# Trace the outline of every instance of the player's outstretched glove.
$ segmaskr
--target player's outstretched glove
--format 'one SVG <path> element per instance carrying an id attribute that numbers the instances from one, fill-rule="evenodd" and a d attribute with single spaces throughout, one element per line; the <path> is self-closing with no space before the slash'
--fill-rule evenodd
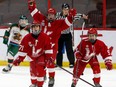
<path id="1" fill-rule="evenodd" d="M 13 65 L 18 66 L 19 66 L 22 61 L 23 61 L 25 57 L 22 57 L 21 56 L 17 57 L 13 62 Z"/>
<path id="2" fill-rule="evenodd" d="M 13 65 L 18 66 L 19 66 L 21 62 L 17 57 L 17 59 L 13 61 Z"/>
<path id="3" fill-rule="evenodd" d="M 106 61 L 105 59 L 105 63 L 107 70 L 112 70 L 113 69 L 112 60 L 111 59 L 107 59 Z"/>
<path id="4" fill-rule="evenodd" d="M 33 10 L 36 8 L 35 0 L 28 0 L 28 9 L 32 11 Z"/>
<path id="5" fill-rule="evenodd" d="M 72 8 L 71 10 L 70 8 L 69 15 L 74 17 L 77 13 L 76 9 L 74 8 Z"/>
<path id="6" fill-rule="evenodd" d="M 83 16 L 83 14 L 77 13 L 76 15 L 75 13 L 74 20 L 75 21 L 76 20 L 80 20 Z"/>

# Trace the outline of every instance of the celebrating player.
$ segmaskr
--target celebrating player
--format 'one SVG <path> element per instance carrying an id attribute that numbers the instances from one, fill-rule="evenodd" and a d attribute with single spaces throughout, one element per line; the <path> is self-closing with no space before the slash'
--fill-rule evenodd
<path id="1" fill-rule="evenodd" d="M 55 61 L 58 47 L 58 40 L 61 34 L 61 31 L 66 29 L 70 26 L 72 25 L 73 17 L 76 18 L 76 12 L 75 10 L 71 10 L 71 14 L 68 16 L 63 20 L 55 20 L 55 18 L 56 12 L 54 8 L 49 8 L 47 12 L 47 17 L 46 17 L 39 11 L 38 10 L 36 7 L 35 0 L 28 0 L 28 7 L 32 16 L 34 20 L 38 20 L 38 21 L 42 22 L 42 31 L 48 35 L 49 35 L 50 38 L 52 43 L 53 53 L 53 57 Z M 52 64 L 48 64 L 47 66 L 49 74 L 49 82 L 48 86 L 51 87 L 53 87 L 54 83 L 54 79 L 55 73 L 54 69 L 55 67 L 54 63 Z"/>
<path id="2" fill-rule="evenodd" d="M 94 76 L 93 81 L 95 85 L 95 87 L 103 87 L 100 84 L 100 71 L 101 73 L 100 66 L 98 60 L 97 55 L 101 54 L 102 57 L 105 63 L 107 70 L 112 70 L 112 57 L 111 53 L 112 49 L 110 48 L 109 50 L 108 48 L 103 41 L 97 39 L 97 35 L 98 35 L 97 29 L 93 28 L 90 28 L 88 31 L 88 35 L 87 33 L 88 38 L 87 39 L 83 39 L 77 47 L 75 51 L 75 55 L 77 59 L 76 63 L 74 67 L 73 74 L 73 81 L 71 87 L 76 87 L 77 82 L 80 76 L 83 72 L 87 64 L 89 64 L 91 67 L 93 71 Z"/>

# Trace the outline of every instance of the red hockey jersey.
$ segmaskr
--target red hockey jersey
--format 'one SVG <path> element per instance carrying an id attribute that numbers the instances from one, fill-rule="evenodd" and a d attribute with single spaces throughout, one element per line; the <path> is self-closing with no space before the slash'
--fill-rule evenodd
<path id="1" fill-rule="evenodd" d="M 103 41 L 97 39 L 95 43 L 96 44 L 91 45 L 93 44 L 89 41 L 87 40 L 89 39 L 84 39 L 84 41 L 83 39 L 81 43 L 80 41 L 80 43 L 77 47 L 75 51 L 75 53 L 79 53 L 82 57 L 82 61 L 86 56 L 92 55 L 96 56 L 97 55 L 101 54 L 101 55 L 104 60 L 108 58 L 111 59 L 111 54 L 108 48 Z"/>
<path id="2" fill-rule="evenodd" d="M 31 33 L 25 36 L 22 41 L 20 45 L 19 52 L 18 51 L 18 56 L 24 57 L 27 56 L 30 60 L 31 61 L 38 61 L 40 63 L 45 64 L 45 60 L 51 58 L 53 53 L 53 50 L 51 48 L 50 40 L 49 36 L 41 32 L 36 40 L 35 38 L 34 38 Z"/>
<path id="3" fill-rule="evenodd" d="M 32 16 L 34 20 L 39 21 L 42 23 L 42 31 L 48 35 L 49 35 L 53 44 L 57 46 L 59 37 L 60 37 L 61 33 L 61 31 L 66 29 L 70 26 L 73 24 L 71 24 L 72 22 L 72 16 L 69 16 L 63 20 L 54 20 L 53 22 L 49 22 L 46 17 L 42 14 L 41 15 L 40 11 L 38 11 L 37 7 L 36 9 L 36 5 L 34 2 L 33 5 L 28 4 L 28 7 Z"/>

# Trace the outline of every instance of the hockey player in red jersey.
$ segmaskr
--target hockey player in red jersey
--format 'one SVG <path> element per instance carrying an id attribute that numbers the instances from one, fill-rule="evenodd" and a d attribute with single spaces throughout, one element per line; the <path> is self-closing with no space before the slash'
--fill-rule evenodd
<path id="1" fill-rule="evenodd" d="M 97 29 L 93 28 L 90 28 L 88 31 L 88 35 L 87 33 L 88 38 L 87 39 L 83 39 L 80 43 L 75 50 L 75 54 L 76 58 L 77 58 L 76 63 L 74 67 L 73 74 L 73 81 L 71 87 L 76 87 L 77 81 L 78 81 L 80 76 L 83 72 L 87 64 L 89 64 L 91 67 L 93 71 L 94 76 L 93 81 L 95 85 L 95 87 L 103 87 L 100 84 L 100 71 L 101 73 L 100 67 L 97 56 L 98 55 L 100 54 L 102 57 L 106 66 L 107 70 L 112 70 L 113 66 L 112 65 L 112 57 L 110 49 L 108 49 L 108 48 L 103 41 L 97 39 L 97 34 L 98 36 Z"/>
<path id="2" fill-rule="evenodd" d="M 42 32 L 41 31 L 41 26 L 38 22 L 34 22 L 31 27 L 32 29 L 32 33 L 29 34 L 25 36 L 23 40 L 21 42 L 18 54 L 17 54 L 16 58 L 13 63 L 16 66 L 18 66 L 20 63 L 21 62 L 24 60 L 25 56 L 28 58 L 29 58 L 30 62 L 30 68 L 31 82 L 33 84 L 28 87 L 43 87 L 44 79 L 44 77 L 46 73 L 45 69 L 46 65 L 47 62 L 51 62 L 53 61 L 52 58 L 53 51 L 51 47 L 51 44 L 49 36 Z"/>
<path id="3" fill-rule="evenodd" d="M 46 17 L 39 11 L 38 10 L 36 7 L 35 0 L 28 0 L 28 7 L 32 16 L 34 20 L 38 20 L 38 21 L 42 22 L 42 31 L 48 35 L 49 35 L 50 39 L 51 38 L 53 50 L 53 57 L 55 61 L 56 57 L 56 56 L 58 48 L 58 40 L 61 34 L 61 31 L 66 29 L 70 26 L 72 25 L 73 17 L 76 19 L 76 12 L 75 10 L 71 10 L 71 14 L 63 20 L 56 20 L 55 18 L 56 12 L 54 8 L 52 8 L 48 9 L 47 13 L 47 17 Z M 48 64 L 47 69 L 48 67 L 49 77 L 49 82 L 48 86 L 51 87 L 53 87 L 54 83 L 54 78 L 55 74 L 54 67 L 55 69 L 54 63 L 52 64 Z"/>

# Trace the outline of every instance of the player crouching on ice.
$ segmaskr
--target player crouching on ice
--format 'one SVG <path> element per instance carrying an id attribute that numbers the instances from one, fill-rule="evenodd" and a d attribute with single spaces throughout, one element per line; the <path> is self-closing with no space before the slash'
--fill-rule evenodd
<path id="1" fill-rule="evenodd" d="M 44 79 L 44 77 L 46 73 L 45 69 L 46 65 L 46 63 L 51 62 L 51 64 L 53 60 L 52 59 L 53 50 L 51 48 L 50 40 L 49 35 L 48 37 L 45 33 L 41 32 L 41 24 L 39 24 L 39 22 L 34 21 L 34 22 L 31 27 L 32 31 L 33 32 L 25 36 L 21 42 L 18 54 L 17 55 L 16 57 L 15 55 L 16 58 L 13 63 L 13 65 L 18 66 L 20 63 L 21 62 L 23 61 L 25 57 L 28 57 L 30 61 L 30 68 L 31 82 L 32 84 L 28 87 L 43 87 Z"/>
<path id="2" fill-rule="evenodd" d="M 95 87 L 103 87 L 100 84 L 100 72 L 101 72 L 99 63 L 97 57 L 97 55 L 101 54 L 102 57 L 105 63 L 107 70 L 112 70 L 113 66 L 112 65 L 112 56 L 111 54 L 112 48 L 110 48 L 108 49 L 104 42 L 100 40 L 97 39 L 98 34 L 99 35 L 97 31 L 98 30 L 94 28 L 90 28 L 88 31 L 87 37 L 88 37 L 87 39 L 83 39 L 77 47 L 75 51 L 75 55 L 77 59 L 76 62 L 75 67 L 74 65 L 73 76 L 73 81 L 71 87 L 76 87 L 77 81 L 78 81 L 80 76 L 83 72 L 87 64 L 89 64 L 91 67 L 93 71 L 94 76 L 93 81 L 95 85 Z"/>

